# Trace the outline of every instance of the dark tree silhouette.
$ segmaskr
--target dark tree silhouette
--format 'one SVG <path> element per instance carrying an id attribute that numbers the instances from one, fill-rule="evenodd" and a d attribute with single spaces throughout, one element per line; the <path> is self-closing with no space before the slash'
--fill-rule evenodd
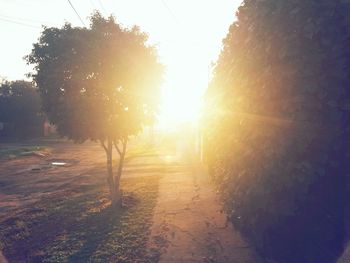
<path id="1" fill-rule="evenodd" d="M 342 251 L 344 239 L 344 219 L 346 187 L 346 177 L 349 173 L 350 143 L 350 2 L 337 0 L 290 0 L 286 1 L 272 0 L 246 0 L 239 9 L 236 22 L 232 24 L 223 43 L 223 49 L 216 65 L 213 79 L 207 92 L 206 133 L 208 162 L 212 173 L 222 192 L 233 222 L 258 249 L 265 257 L 272 258 L 279 262 L 333 262 Z"/>
<path id="2" fill-rule="evenodd" d="M 7 137 L 12 137 L 23 138 L 31 136 L 38 136 L 42 135 L 44 116 L 41 111 L 41 103 L 40 96 L 37 89 L 33 86 L 31 82 L 21 80 L 17 81 L 3 81 L 0 85 L 0 122 L 5 123 L 4 129 L 0 135 Z"/>
<path id="3" fill-rule="evenodd" d="M 99 13 L 93 13 L 90 28 L 72 27 L 69 23 L 60 28 L 45 28 L 27 59 L 28 63 L 35 65 L 35 72 L 32 76 L 40 91 L 43 102 L 43 107 L 51 122 L 56 125 L 60 134 L 78 142 L 83 142 L 87 140 L 99 141 L 106 151 L 108 175 L 107 179 L 113 204 L 119 203 L 121 199 L 119 184 L 129 136 L 137 134 L 143 126 L 153 121 L 157 111 L 163 67 L 158 61 L 155 47 L 147 45 L 147 35 L 135 27 L 131 29 L 120 27 L 112 16 L 105 20 Z M 120 157 L 116 175 L 114 177 L 112 163 L 113 147 L 115 147 Z"/>

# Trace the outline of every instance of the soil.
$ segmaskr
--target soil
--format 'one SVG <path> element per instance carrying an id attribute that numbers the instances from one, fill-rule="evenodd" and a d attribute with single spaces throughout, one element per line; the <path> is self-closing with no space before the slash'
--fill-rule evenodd
<path id="1" fill-rule="evenodd" d="M 42 156 L 39 155 L 25 156 L 13 159 L 0 159 L 0 220 L 10 216 L 14 213 L 41 199 L 64 194 L 87 184 L 92 184 L 94 180 L 91 176 L 95 167 L 104 165 L 105 159 L 103 149 L 97 144 L 90 143 L 79 145 L 68 143 L 55 144 L 49 146 L 52 150 L 49 154 Z M 51 164 L 57 161 L 66 162 L 66 166 L 55 166 Z M 98 178 L 105 175 L 99 174 Z"/>

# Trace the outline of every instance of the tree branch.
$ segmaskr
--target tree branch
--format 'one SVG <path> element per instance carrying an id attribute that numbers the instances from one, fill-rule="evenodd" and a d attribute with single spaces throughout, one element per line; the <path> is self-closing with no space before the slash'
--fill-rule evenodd
<path id="1" fill-rule="evenodd" d="M 106 154 L 108 150 L 106 145 L 104 141 L 105 140 L 100 140 L 102 139 L 99 140 L 101 145 L 104 149 L 106 152 Z"/>
<path id="2" fill-rule="evenodd" d="M 127 136 L 126 138 L 122 138 L 123 148 L 123 153 L 122 151 L 123 156 L 125 156 L 127 143 L 128 141 Z"/>
<path id="3" fill-rule="evenodd" d="M 113 143 L 116 149 L 120 156 L 122 155 L 122 153 L 118 146 L 118 144 L 116 140 L 114 140 Z"/>

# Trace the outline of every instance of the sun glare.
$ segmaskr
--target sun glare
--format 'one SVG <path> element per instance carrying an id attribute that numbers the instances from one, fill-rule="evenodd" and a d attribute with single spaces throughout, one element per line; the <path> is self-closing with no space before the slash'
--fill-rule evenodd
<path id="1" fill-rule="evenodd" d="M 127 1 L 102 1 L 106 10 L 100 10 L 105 15 L 110 13 L 115 15 L 118 22 L 128 27 L 135 25 L 140 26 L 141 30 L 149 34 L 149 44 L 157 45 L 161 62 L 165 65 L 166 69 L 163 85 L 158 127 L 165 128 L 175 128 L 183 123 L 194 122 L 198 119 L 201 106 L 201 99 L 207 87 L 209 71 L 209 65 L 216 60 L 221 48 L 221 41 L 227 33 L 227 28 L 232 22 L 235 10 L 241 1 L 235 0 L 205 1 L 195 0 L 191 1 L 179 0 L 171 0 L 161 1 L 157 0 L 145 1 L 131 0 Z M 0 27 L 5 33 L 4 38 L 12 40 L 4 42 L 0 55 L 6 63 L 0 64 L 0 72 L 10 79 L 22 78 L 23 74 L 33 70 L 23 62 L 23 56 L 29 53 L 41 30 L 41 22 L 47 26 L 55 26 L 60 27 L 66 20 L 77 26 L 88 25 L 88 19 L 93 9 L 101 5 L 93 5 L 92 1 L 74 0 L 74 4 L 79 7 L 80 21 L 67 2 L 61 1 L 48 2 L 43 0 L 22 2 L 27 7 L 19 10 L 17 1 L 4 1 L 4 10 L 14 14 L 19 17 L 28 17 L 28 13 L 34 17 L 38 17 L 39 22 L 13 23 L 1 23 Z M 54 16 L 58 9 L 61 16 Z M 45 8 L 45 12 L 40 11 Z"/>
<path id="2" fill-rule="evenodd" d="M 162 49 L 162 57 L 166 66 L 166 71 L 164 83 L 162 90 L 162 94 L 159 121 L 159 127 L 163 129 L 171 129 L 176 127 L 185 123 L 189 123 L 193 124 L 197 122 L 199 117 L 203 95 L 207 87 L 210 71 L 209 65 L 210 61 L 204 54 L 212 53 L 211 47 L 203 43 L 187 42 L 186 45 L 170 45 Z M 184 38 L 190 38 L 190 36 L 184 36 Z"/>
<path id="3" fill-rule="evenodd" d="M 198 121 L 201 109 L 202 99 L 208 85 L 212 62 L 216 60 L 221 48 L 221 41 L 226 35 L 228 26 L 232 23 L 233 10 L 237 7 L 240 1 L 223 0 L 221 1 L 183 1 L 168 1 L 168 6 L 171 10 L 173 14 L 169 14 L 169 10 L 164 10 L 168 20 L 168 24 L 160 24 L 156 20 L 158 31 L 151 31 L 155 33 L 150 35 L 152 43 L 159 43 L 159 53 L 162 61 L 166 67 L 166 71 L 164 84 L 162 88 L 162 99 L 159 118 L 159 127 L 164 129 L 175 128 L 185 123 L 190 123 L 194 124 Z M 207 19 L 214 16 L 216 19 Z M 219 28 L 225 28 L 222 30 L 216 30 Z"/>
<path id="4" fill-rule="evenodd" d="M 195 89 L 188 89 L 187 91 L 177 92 L 169 88 L 164 87 L 162 97 L 161 112 L 159 118 L 159 126 L 162 128 L 173 128 L 183 123 L 193 123 L 197 122 L 199 115 L 201 104 L 201 97 Z"/>

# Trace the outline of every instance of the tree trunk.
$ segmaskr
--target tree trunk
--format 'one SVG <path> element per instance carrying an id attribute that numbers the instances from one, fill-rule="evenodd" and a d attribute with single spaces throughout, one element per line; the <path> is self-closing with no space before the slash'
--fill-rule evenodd
<path id="1" fill-rule="evenodd" d="M 109 188 L 112 205 L 116 205 L 120 203 L 121 198 L 120 197 L 120 192 L 118 191 L 117 190 L 113 175 L 113 162 L 112 164 L 113 156 L 113 147 L 112 140 L 108 139 L 107 143 L 107 147 L 105 148 L 107 157 L 107 181 Z"/>
<path id="2" fill-rule="evenodd" d="M 122 173 L 125 157 L 126 152 L 127 140 L 128 139 L 125 139 L 121 142 L 123 143 L 122 147 L 123 147 L 120 153 L 120 157 L 118 166 L 117 175 L 115 177 L 115 186 L 116 192 L 120 193 L 120 181 Z"/>

